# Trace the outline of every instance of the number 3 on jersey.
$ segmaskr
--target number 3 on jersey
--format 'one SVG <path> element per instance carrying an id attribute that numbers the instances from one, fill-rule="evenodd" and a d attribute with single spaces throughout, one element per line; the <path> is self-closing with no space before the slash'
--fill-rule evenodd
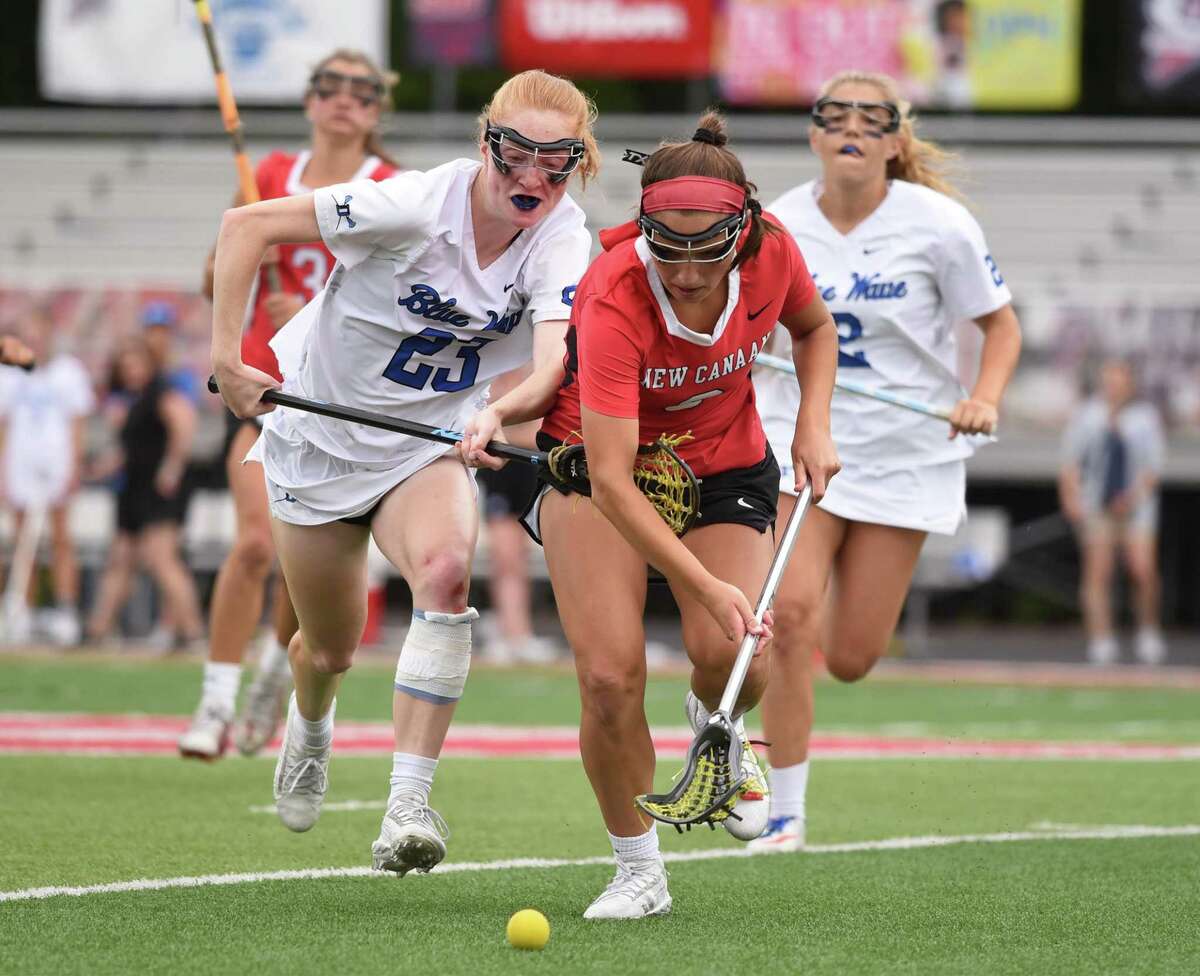
<path id="1" fill-rule="evenodd" d="M 870 365 L 863 351 L 847 351 L 843 348 L 852 344 L 862 338 L 863 328 L 859 319 L 855 316 L 848 313 L 838 312 L 833 314 L 839 344 L 838 361 L 838 368 L 869 368 Z"/>
<path id="2" fill-rule="evenodd" d="M 400 344 L 382 375 L 393 382 L 418 390 L 423 389 L 432 380 L 432 390 L 444 393 L 460 391 L 475 385 L 480 363 L 479 351 L 494 339 L 478 335 L 466 340 L 459 340 L 454 334 L 432 328 L 426 328 L 419 333 L 408 337 Z M 450 379 L 451 370 L 445 366 L 437 368 L 425 362 L 412 366 L 411 361 L 414 356 L 434 356 L 457 340 L 461 345 L 456 356 L 464 362 L 457 379 Z"/>

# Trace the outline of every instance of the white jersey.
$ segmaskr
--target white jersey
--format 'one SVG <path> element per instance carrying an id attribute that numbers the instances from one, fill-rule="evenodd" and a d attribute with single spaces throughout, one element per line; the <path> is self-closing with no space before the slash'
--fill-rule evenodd
<path id="1" fill-rule="evenodd" d="M 989 252 L 980 226 L 966 208 L 941 193 L 913 183 L 894 180 L 883 203 L 865 220 L 844 236 L 830 224 L 816 203 L 822 186 L 815 180 L 788 191 L 767 208 L 796 239 L 821 295 L 833 315 L 839 335 L 838 378 L 938 405 L 952 405 L 965 394 L 957 378 L 956 324 L 995 311 L 1011 301 L 1011 295 Z M 832 408 L 832 434 L 844 465 L 880 473 L 942 464 L 968 457 L 974 449 L 969 438 L 948 439 L 947 424 L 865 397 L 835 391 Z M 758 403 L 776 452 L 790 444 L 799 402 L 796 378 L 759 366 L 754 375 Z M 790 344 L 781 328 L 773 341 L 790 357 Z"/>
<path id="2" fill-rule="evenodd" d="M 74 462 L 73 423 L 93 410 L 95 402 L 90 378 L 81 362 L 73 357 L 61 354 L 30 372 L 13 367 L 0 367 L 0 414 L 5 422 L 4 465 L 6 490 L 11 503 L 22 509 L 32 506 L 54 506 L 62 501 L 68 488 Z"/>
<path id="3" fill-rule="evenodd" d="M 539 224 L 518 234 L 507 250 L 484 270 L 477 266 L 469 189 L 482 164 L 462 158 L 426 172 L 405 172 L 380 182 L 367 180 L 324 187 L 313 194 L 322 239 L 338 261 L 325 288 L 271 340 L 285 377 L 284 389 L 300 395 L 458 430 L 484 403 L 492 379 L 528 362 L 532 353 L 532 327 L 543 321 L 568 319 L 575 286 L 587 265 L 591 245 L 582 210 L 566 195 Z M 331 489 L 300 501 L 311 508 L 333 511 L 335 487 L 347 502 L 348 465 L 359 471 L 386 472 L 394 485 L 448 450 L 446 445 L 286 409 L 269 414 L 259 450 L 269 480 L 283 489 L 314 487 L 314 464 L 304 459 L 305 447 L 321 452 L 329 474 L 315 478 Z"/>

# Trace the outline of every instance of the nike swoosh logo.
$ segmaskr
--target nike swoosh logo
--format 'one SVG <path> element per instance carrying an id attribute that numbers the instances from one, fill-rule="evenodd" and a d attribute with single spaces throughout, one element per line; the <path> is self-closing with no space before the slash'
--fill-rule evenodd
<path id="1" fill-rule="evenodd" d="M 879 251 L 883 249 L 881 247 L 877 247 L 872 249 L 863 248 L 863 255 L 870 255 Z"/>
<path id="2" fill-rule="evenodd" d="M 742 496 L 737 499 L 737 504 L 740 506 L 753 511 L 758 511 L 755 507 L 746 502 Z"/>
<path id="3" fill-rule="evenodd" d="M 771 302 L 770 301 L 755 312 L 748 314 L 748 319 L 753 320 L 761 314 L 770 306 Z"/>
<path id="4" fill-rule="evenodd" d="M 515 282 L 514 282 L 504 286 L 503 291 L 506 293 L 512 289 L 515 285 Z"/>

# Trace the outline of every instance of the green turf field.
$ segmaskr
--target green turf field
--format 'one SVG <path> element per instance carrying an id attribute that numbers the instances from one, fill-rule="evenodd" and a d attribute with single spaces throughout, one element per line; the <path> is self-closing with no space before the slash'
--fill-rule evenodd
<path id="1" fill-rule="evenodd" d="M 608 854 L 585 776 L 575 761 L 448 759 L 439 770 L 433 801 L 452 828 L 447 873 L 401 879 L 365 875 L 381 809 L 360 807 L 385 796 L 389 757 L 333 758 L 329 805 L 361 801 L 358 809 L 330 809 L 308 835 L 290 835 L 269 813 L 272 758 L 192 765 L 170 757 L 0 756 L 0 891 L 229 874 L 343 869 L 339 875 L 0 901 L 0 973 L 518 973 L 1085 974 L 1197 972 L 1200 958 L 1200 833 L 1133 837 L 1115 827 L 1180 828 L 1200 823 L 1200 773 L 1195 762 L 1096 762 L 969 760 L 829 760 L 813 763 L 808 854 L 682 860 L 671 865 L 672 915 L 633 923 L 583 923 L 580 914 L 611 874 L 604 863 L 571 863 Z M 818 689 L 821 731 L 921 728 L 947 736 L 1198 742 L 1196 693 L 1161 689 L 1034 688 L 880 682 L 849 689 L 823 683 Z M 197 664 L 0 658 L 0 710 L 182 713 L 193 706 Z M 573 679 L 567 673 L 476 671 L 459 715 L 464 722 L 569 724 L 576 713 Z M 386 667 L 354 670 L 338 703 L 340 718 L 386 719 L 390 697 Z M 504 943 L 504 923 L 513 910 L 537 906 L 552 922 L 551 942 L 542 953 L 518 953 Z M 737 843 L 707 830 L 684 836 L 661 834 L 667 853 L 737 854 Z M 654 722 L 679 726 L 682 678 L 654 679 L 648 697 Z M 917 838 L 910 849 L 880 849 L 895 838 Z M 495 862 L 543 858 L 538 865 L 503 867 Z"/>

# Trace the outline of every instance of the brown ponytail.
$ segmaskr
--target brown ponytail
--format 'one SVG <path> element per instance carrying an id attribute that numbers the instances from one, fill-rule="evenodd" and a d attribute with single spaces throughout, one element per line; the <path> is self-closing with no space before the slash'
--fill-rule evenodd
<path id="1" fill-rule="evenodd" d="M 391 92 L 399 82 L 401 76 L 396 72 L 383 70 L 365 53 L 356 49 L 339 48 L 320 60 L 311 70 L 314 75 L 325 68 L 333 61 L 343 61 L 363 67 L 384 87 L 380 105 L 382 115 L 394 109 Z M 402 168 L 399 162 L 385 149 L 378 126 L 368 133 L 364 140 L 363 149 L 366 154 L 376 156 L 385 163 L 397 169 Z"/>
<path id="2" fill-rule="evenodd" d="M 919 138 L 916 134 L 915 119 L 910 102 L 901 97 L 895 80 L 886 74 L 853 70 L 838 73 L 824 83 L 818 97 L 827 97 L 840 85 L 851 83 L 869 84 L 879 89 L 885 100 L 894 102 L 899 109 L 901 117 L 898 133 L 899 154 L 887 163 L 887 177 L 917 184 L 927 187 L 961 202 L 965 199 L 952 180 L 958 169 L 958 157 L 930 141 Z"/>
<path id="3" fill-rule="evenodd" d="M 728 142 L 725 120 L 718 110 L 711 108 L 698 121 L 695 135 L 687 142 L 663 143 L 645 162 L 641 182 L 642 188 L 658 182 L 684 176 L 701 176 L 725 180 L 745 188 L 750 215 L 750 231 L 732 266 L 736 267 L 758 255 L 765 233 L 779 233 L 779 228 L 763 219 L 761 206 L 754 196 L 756 185 L 747 180 L 744 168 L 738 157 L 726 147 Z"/>

